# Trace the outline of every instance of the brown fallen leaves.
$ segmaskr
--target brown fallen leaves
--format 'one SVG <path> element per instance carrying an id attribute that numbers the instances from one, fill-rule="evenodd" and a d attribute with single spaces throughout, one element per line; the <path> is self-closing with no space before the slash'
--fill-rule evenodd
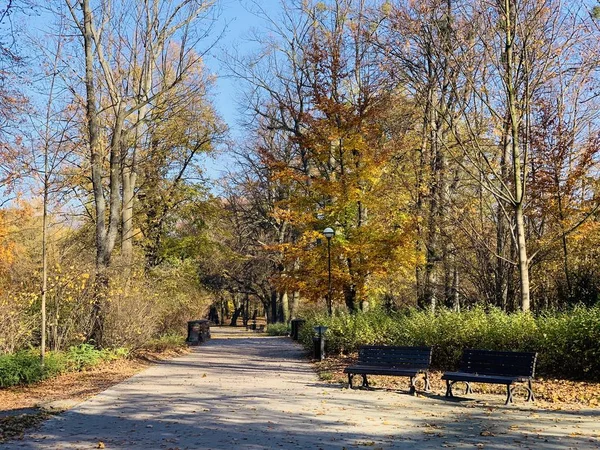
<path id="1" fill-rule="evenodd" d="M 17 438 L 23 435 L 24 432 L 29 428 L 35 427 L 37 426 L 47 419 L 52 416 L 52 413 L 41 411 L 36 412 L 32 411 L 31 413 L 25 413 L 23 414 L 0 417 L 0 443 L 4 442 L 7 440 Z"/>

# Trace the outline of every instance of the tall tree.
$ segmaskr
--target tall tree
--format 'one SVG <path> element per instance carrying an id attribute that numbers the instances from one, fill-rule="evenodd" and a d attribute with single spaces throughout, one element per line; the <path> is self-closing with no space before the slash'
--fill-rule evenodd
<path id="1" fill-rule="evenodd" d="M 213 2 L 190 0 L 165 0 L 149 2 L 137 2 L 133 8 L 128 1 L 101 2 L 96 9 L 88 0 L 78 3 L 64 0 L 83 41 L 85 68 L 85 88 L 86 122 L 89 147 L 92 190 L 95 208 L 96 274 L 97 294 L 92 321 L 95 325 L 90 336 L 100 345 L 102 341 L 102 293 L 108 282 L 107 272 L 121 228 L 121 247 L 126 267 L 131 263 L 134 196 L 143 128 L 154 103 L 185 80 L 190 70 L 200 63 L 201 55 L 193 50 L 208 31 L 199 31 L 194 27 L 211 9 Z M 105 184 L 104 147 L 104 129 L 108 131 L 108 184 Z"/>

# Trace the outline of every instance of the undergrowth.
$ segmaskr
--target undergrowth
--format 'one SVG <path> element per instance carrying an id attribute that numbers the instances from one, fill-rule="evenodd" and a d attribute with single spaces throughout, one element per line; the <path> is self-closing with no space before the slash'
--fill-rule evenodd
<path id="1" fill-rule="evenodd" d="M 285 336 L 289 334 L 289 329 L 287 324 L 283 323 L 276 323 L 272 324 L 267 325 L 267 334 L 271 336 Z"/>
<path id="2" fill-rule="evenodd" d="M 130 352 L 124 348 L 98 350 L 90 344 L 82 344 L 77 346 L 72 346 L 67 351 L 47 352 L 45 357 L 44 366 L 41 366 L 39 351 L 34 349 L 24 350 L 11 354 L 0 355 L 0 387 L 6 387 L 32 383 L 53 377 L 63 373 L 84 370 L 96 366 L 100 363 L 126 357 Z"/>

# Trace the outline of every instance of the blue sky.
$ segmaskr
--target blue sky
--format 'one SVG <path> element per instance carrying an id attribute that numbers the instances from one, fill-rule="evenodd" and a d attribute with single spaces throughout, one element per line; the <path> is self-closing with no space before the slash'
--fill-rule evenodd
<path id="1" fill-rule="evenodd" d="M 248 35 L 253 28 L 260 29 L 264 26 L 263 21 L 248 10 L 248 5 L 253 6 L 246 0 L 222 0 L 221 5 L 222 13 L 215 28 L 215 32 L 225 27 L 225 34 L 210 54 L 204 59 L 209 70 L 217 76 L 216 88 L 214 94 L 214 103 L 217 111 L 230 128 L 231 137 L 235 139 L 243 139 L 242 132 L 238 124 L 240 120 L 239 107 L 240 90 L 242 86 L 239 80 L 226 76 L 226 72 L 219 61 L 218 55 L 229 49 L 234 48 L 241 52 L 250 52 L 256 49 L 255 45 L 247 42 Z M 209 158 L 205 163 L 208 177 L 215 179 L 225 170 L 231 167 L 231 160 L 223 153 L 213 158 Z M 280 9 L 279 0 L 261 0 L 260 5 L 276 17 Z"/>
<path id="2" fill-rule="evenodd" d="M 240 105 L 238 101 L 243 84 L 238 80 L 228 77 L 225 69 L 219 60 L 219 56 L 231 49 L 235 49 L 242 54 L 257 50 L 256 44 L 248 42 L 247 38 L 252 29 L 264 29 L 265 25 L 261 19 L 249 11 L 258 4 L 275 17 L 280 13 L 280 0 L 216 0 L 220 14 L 217 21 L 214 25 L 213 35 L 206 39 L 206 43 L 218 37 L 219 33 L 224 32 L 220 39 L 205 58 L 206 67 L 211 74 L 216 75 L 216 84 L 213 94 L 214 105 L 221 118 L 226 122 L 230 129 L 230 137 L 237 140 L 243 139 L 242 131 L 239 125 L 240 119 Z M 37 34 L 43 35 L 54 20 L 41 8 L 30 14 L 25 11 L 14 24 Z M 231 169 L 231 159 L 225 153 L 221 153 L 212 158 L 207 158 L 204 162 L 206 169 L 206 175 L 213 180 L 217 179 L 224 170 Z M 27 48 L 22 51 L 27 55 Z"/>

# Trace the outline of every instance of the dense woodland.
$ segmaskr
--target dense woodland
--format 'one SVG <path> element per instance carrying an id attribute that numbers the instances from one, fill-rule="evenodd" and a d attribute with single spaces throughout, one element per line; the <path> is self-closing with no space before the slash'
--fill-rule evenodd
<path id="1" fill-rule="evenodd" d="M 60 349 L 85 341 L 103 347 L 138 346 L 149 337 L 179 330 L 189 320 L 210 314 L 215 320 L 233 322 L 265 313 L 269 323 L 285 322 L 308 310 L 325 309 L 328 273 L 326 226 L 336 230 L 331 242 L 332 299 L 334 314 L 380 308 L 393 312 L 405 308 L 465 310 L 476 306 L 534 313 L 597 305 L 600 292 L 600 7 L 597 3 L 550 0 L 398 0 L 389 2 L 352 0 L 285 0 L 276 14 L 251 1 L 245 5 L 265 26 L 252 30 L 253 53 L 219 48 L 219 4 L 212 0 L 54 0 L 46 2 L 15 0 L 1 6 L 0 80 L 0 352 L 13 352 L 29 345 Z M 236 77 L 243 120 L 242 134 L 236 139 L 215 110 L 215 81 L 218 76 Z M 221 158 L 225 175 L 211 182 L 201 167 L 207 154 Z M 207 55 L 217 53 L 222 63 L 219 73 L 211 73 L 203 64 Z M 30 33 L 21 25 L 34 17 L 46 26 L 42 33 Z"/>

